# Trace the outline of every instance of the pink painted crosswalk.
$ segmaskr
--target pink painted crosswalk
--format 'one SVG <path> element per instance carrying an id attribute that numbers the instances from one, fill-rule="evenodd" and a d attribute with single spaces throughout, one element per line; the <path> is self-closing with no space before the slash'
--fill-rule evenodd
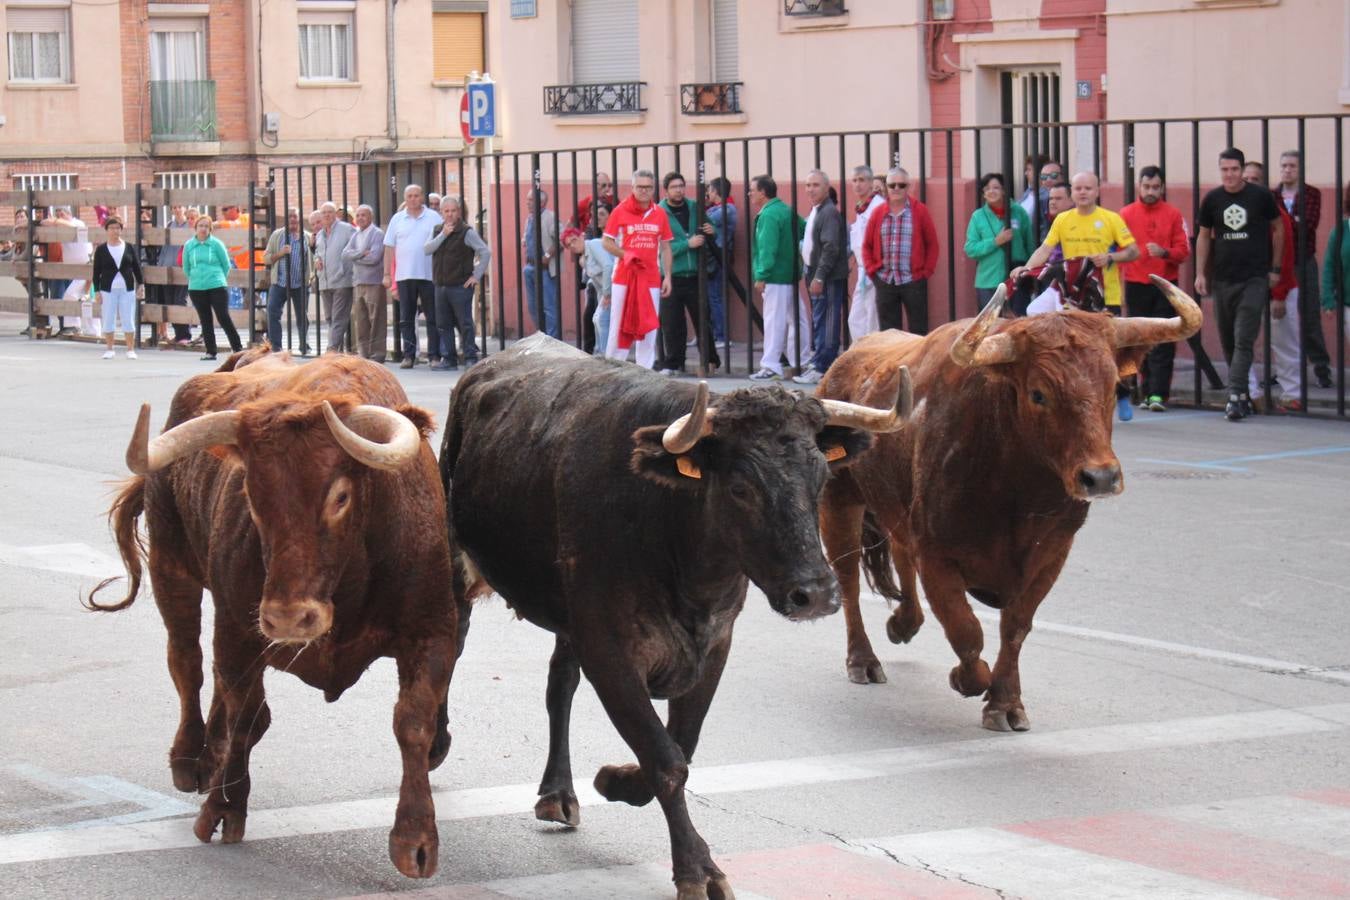
<path id="1" fill-rule="evenodd" d="M 789 900 L 901 898 L 924 900 L 973 900 L 997 897 L 1058 898 L 1350 898 L 1350 789 L 1331 787 L 1292 794 L 1244 798 L 1192 805 L 813 844 L 715 855 L 741 900 Z M 672 895 L 666 863 L 652 863 L 561 872 L 472 884 L 446 885 L 397 894 L 407 900 L 532 900 L 536 898 L 658 898 Z"/>

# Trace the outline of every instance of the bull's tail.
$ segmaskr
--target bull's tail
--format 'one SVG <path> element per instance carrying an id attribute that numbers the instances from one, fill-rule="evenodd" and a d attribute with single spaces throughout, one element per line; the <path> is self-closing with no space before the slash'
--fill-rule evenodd
<path id="1" fill-rule="evenodd" d="M 144 476 L 136 476 L 127 482 L 112 504 L 108 516 L 126 571 L 128 582 L 127 595 L 118 603 L 102 604 L 93 599 L 97 593 L 123 576 L 116 576 L 104 579 L 81 601 L 87 609 L 110 612 L 123 610 L 133 603 L 139 592 L 146 549 L 143 537 L 138 528 L 138 520 L 144 510 L 145 480 Z"/>
<path id="2" fill-rule="evenodd" d="M 864 513 L 862 538 L 863 570 L 869 587 L 875 592 L 892 601 L 901 601 L 903 592 L 896 583 L 894 570 L 891 557 L 890 536 L 879 524 L 873 512 L 869 510 Z"/>

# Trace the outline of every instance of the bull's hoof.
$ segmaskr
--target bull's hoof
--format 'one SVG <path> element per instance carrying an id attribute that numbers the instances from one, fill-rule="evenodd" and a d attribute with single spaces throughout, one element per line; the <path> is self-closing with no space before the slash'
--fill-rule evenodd
<path id="1" fill-rule="evenodd" d="M 420 833 L 413 828 L 409 837 L 402 837 L 397 826 L 389 834 L 389 857 L 400 873 L 409 878 L 430 878 L 436 873 L 438 865 L 438 835 L 433 827 Z"/>
<path id="2" fill-rule="evenodd" d="M 1030 721 L 1024 709 L 1018 707 L 1007 710 L 995 709 L 984 709 L 982 720 L 983 727 L 989 730 L 1001 732 L 1022 732 L 1030 730 Z"/>
<path id="3" fill-rule="evenodd" d="M 199 760 L 192 758 L 177 758 L 171 761 L 171 771 L 173 783 L 176 790 L 187 793 L 198 793 L 206 779 L 199 776 Z"/>
<path id="4" fill-rule="evenodd" d="M 644 806 L 653 799 L 653 793 L 642 774 L 640 767 L 634 763 L 621 766 L 607 765 L 600 768 L 594 780 L 595 790 L 611 802 L 622 802 L 635 806 Z"/>
<path id="5" fill-rule="evenodd" d="M 428 762 L 429 771 L 437 769 L 445 760 L 451 747 L 452 739 L 447 729 L 441 728 L 434 738 L 429 751 Z"/>
<path id="6" fill-rule="evenodd" d="M 923 621 L 922 617 L 912 621 L 901 622 L 899 616 L 894 614 L 887 619 L 886 626 L 887 637 L 893 644 L 909 643 L 918 632 Z"/>
<path id="7" fill-rule="evenodd" d="M 535 812 L 536 818 L 543 821 L 555 822 L 573 828 L 578 827 L 580 822 L 579 804 L 573 791 L 569 790 L 552 791 L 540 797 L 535 806 Z"/>
<path id="8" fill-rule="evenodd" d="M 991 682 L 991 674 L 987 663 L 982 660 L 977 660 L 972 674 L 964 671 L 961 665 L 953 667 L 949 675 L 949 683 L 953 690 L 967 697 L 980 696 L 988 690 Z"/>
<path id="9" fill-rule="evenodd" d="M 870 658 L 860 658 L 856 660 L 850 660 L 845 664 L 849 680 L 856 684 L 867 684 L 872 683 L 883 684 L 887 682 L 887 678 L 880 662 L 874 656 Z"/>
<path id="10" fill-rule="evenodd" d="M 217 807 L 209 800 L 204 803 L 194 824 L 193 833 L 201 843 L 210 843 L 217 827 L 221 827 L 221 841 L 225 844 L 238 843 L 244 838 L 247 811 L 235 809 Z"/>
<path id="11" fill-rule="evenodd" d="M 735 900 L 735 894 L 726 876 L 720 874 L 711 877 L 704 883 L 693 881 L 687 881 L 677 882 L 677 900 Z"/>

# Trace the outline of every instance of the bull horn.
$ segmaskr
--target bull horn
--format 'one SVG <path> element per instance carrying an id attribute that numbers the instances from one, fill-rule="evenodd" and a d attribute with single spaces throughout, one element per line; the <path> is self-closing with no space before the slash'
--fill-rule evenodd
<path id="1" fill-rule="evenodd" d="M 663 446 L 668 453 L 678 455 L 686 453 L 700 440 L 711 433 L 713 412 L 708 406 L 709 390 L 707 381 L 699 381 L 692 411 L 676 419 L 664 432 L 662 440 Z"/>
<path id="2" fill-rule="evenodd" d="M 890 409 L 880 409 L 827 398 L 817 398 L 828 414 L 827 424 L 853 427 L 874 432 L 887 433 L 899 430 L 909 417 L 913 407 L 913 387 L 908 366 L 900 366 L 896 397 Z"/>
<path id="3" fill-rule="evenodd" d="M 208 413 L 189 420 L 157 436 L 153 441 L 149 440 L 150 404 L 142 404 L 133 435 L 126 452 L 126 462 L 129 469 L 137 475 L 144 475 L 160 470 L 182 456 L 212 446 L 232 444 L 236 442 L 238 411 L 230 410 Z"/>
<path id="4" fill-rule="evenodd" d="M 988 334 L 998 318 L 1006 298 L 1006 285 L 1000 284 L 995 293 L 986 306 L 957 338 L 950 351 L 951 359 L 962 367 L 980 366 L 1015 362 L 1018 352 L 1010 336 L 1005 334 L 993 335 Z"/>
<path id="5" fill-rule="evenodd" d="M 390 471 L 402 468 L 418 457 L 421 449 L 422 437 L 418 427 L 404 415 L 384 407 L 372 405 L 358 405 L 346 416 L 350 426 L 340 419 L 328 401 L 323 402 L 323 412 L 329 428 L 336 442 L 358 462 L 375 469 Z M 371 441 L 353 429 L 366 427 L 378 433 L 381 424 L 391 433 L 389 439 L 383 442 Z"/>
<path id="6" fill-rule="evenodd" d="M 1149 317 L 1119 318 L 1114 319 L 1115 335 L 1115 347 L 1123 347 L 1169 343 L 1187 338 L 1199 331 L 1203 323 L 1202 311 L 1193 299 L 1170 282 L 1155 275 L 1150 275 L 1151 281 L 1168 299 L 1178 316 L 1166 319 Z"/>

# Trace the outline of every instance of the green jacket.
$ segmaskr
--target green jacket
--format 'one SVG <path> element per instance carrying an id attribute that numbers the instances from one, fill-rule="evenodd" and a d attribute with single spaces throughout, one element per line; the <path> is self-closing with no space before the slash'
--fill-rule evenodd
<path id="1" fill-rule="evenodd" d="M 659 205 L 665 210 L 673 235 L 671 244 L 672 256 L 673 276 L 696 276 L 698 269 L 698 250 L 689 248 L 690 235 L 677 218 L 665 199 Z M 685 205 L 689 210 L 691 228 L 700 213 L 696 204 L 686 199 Z"/>
<path id="2" fill-rule="evenodd" d="M 1003 221 L 985 204 L 975 211 L 969 222 L 964 250 L 966 256 L 977 262 L 975 287 L 979 289 L 993 289 L 1008 278 L 1009 270 L 1005 248 L 995 243 L 995 239 L 1004 227 Z M 1020 204 L 1012 203 L 1011 207 L 1012 247 L 1012 260 L 1016 263 L 1025 262 L 1033 253 L 1033 237 L 1029 217 Z"/>
<path id="3" fill-rule="evenodd" d="M 804 234 L 805 220 L 794 215 L 790 207 L 779 198 L 775 197 L 767 202 L 760 211 L 756 220 L 753 251 L 754 259 L 754 281 L 772 284 L 793 284 L 800 273 L 798 247 L 798 242 Z"/>
<path id="4" fill-rule="evenodd" d="M 231 267 L 230 259 L 225 246 L 218 238 L 210 235 L 204 243 L 193 236 L 184 247 L 182 265 L 188 280 L 188 289 L 199 291 L 225 287 L 228 273 Z"/>
<path id="5" fill-rule="evenodd" d="M 1324 255 L 1321 296 L 1323 309 L 1330 311 L 1335 309 L 1337 297 L 1342 305 L 1350 307 L 1350 219 L 1346 219 L 1338 226 L 1332 229 Z M 1336 255 L 1341 259 L 1341 277 L 1339 285 L 1336 278 L 1335 261 Z"/>

